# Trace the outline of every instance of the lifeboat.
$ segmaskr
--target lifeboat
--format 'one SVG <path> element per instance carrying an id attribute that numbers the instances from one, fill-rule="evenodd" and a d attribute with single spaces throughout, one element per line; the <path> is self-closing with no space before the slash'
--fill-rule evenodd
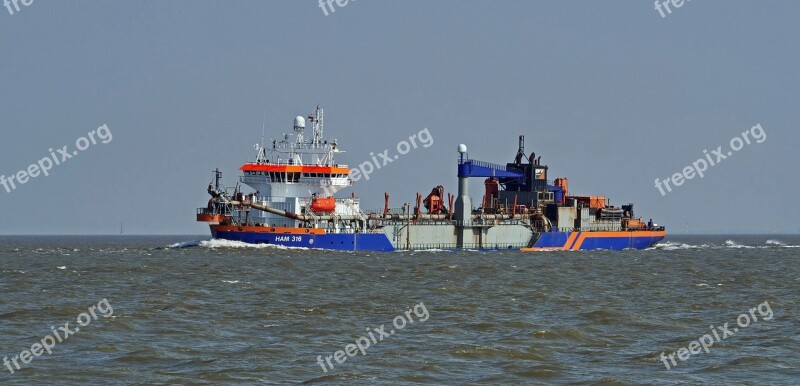
<path id="1" fill-rule="evenodd" d="M 311 210 L 316 213 L 320 212 L 327 213 L 333 213 L 336 207 L 335 198 L 333 197 L 329 197 L 325 198 L 316 198 L 312 199 L 311 206 Z"/>

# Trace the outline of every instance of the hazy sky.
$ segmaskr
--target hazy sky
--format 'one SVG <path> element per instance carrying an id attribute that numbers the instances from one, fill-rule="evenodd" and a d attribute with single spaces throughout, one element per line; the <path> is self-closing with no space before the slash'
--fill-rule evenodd
<path id="1" fill-rule="evenodd" d="M 66 145 L 71 155 L 78 139 L 105 123 L 114 138 L 105 144 L 100 141 L 9 193 L 0 185 L 0 234 L 115 234 L 123 222 L 127 234 L 208 234 L 207 225 L 194 222 L 195 208 L 206 205 L 212 169 L 221 168 L 226 186 L 235 184 L 239 165 L 256 157 L 252 145 L 261 140 L 261 124 L 266 123 L 268 140 L 290 130 L 294 116 L 309 114 L 318 102 L 326 111 L 326 134 L 347 150 L 337 161 L 354 166 L 377 154 L 427 127 L 434 140 L 433 147 L 416 149 L 342 193 L 356 192 L 365 208 L 381 208 L 385 191 L 397 207 L 441 183 L 449 193 L 456 190 L 456 145 L 466 143 L 472 158 L 494 162 L 511 162 L 516 152 L 518 134 L 526 134 L 526 152 L 535 151 L 550 168 L 550 178 L 569 177 L 571 193 L 606 194 L 614 205 L 635 201 L 637 214 L 667 226 L 669 232 L 800 233 L 798 204 L 800 53 L 800 1 L 692 1 L 662 18 L 651 1 L 400 1 L 356 0 L 326 16 L 316 1 L 70 1 L 36 0 L 12 14 L 0 7 L 0 91 L 0 174 L 8 177 L 46 157 Z M 669 178 L 719 146 L 727 153 L 730 140 L 760 123 L 768 139 L 750 144 L 662 197 L 654 180 Z M 470 180 L 473 202 L 481 200 L 482 179 Z"/>

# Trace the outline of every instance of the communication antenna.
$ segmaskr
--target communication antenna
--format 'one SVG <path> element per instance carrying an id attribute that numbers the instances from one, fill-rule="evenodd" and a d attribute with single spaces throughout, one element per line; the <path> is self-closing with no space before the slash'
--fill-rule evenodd
<path id="1" fill-rule="evenodd" d="M 264 115 L 262 121 L 262 133 L 261 144 L 261 148 L 263 148 L 264 141 L 265 137 L 265 128 L 266 112 L 264 112 Z"/>

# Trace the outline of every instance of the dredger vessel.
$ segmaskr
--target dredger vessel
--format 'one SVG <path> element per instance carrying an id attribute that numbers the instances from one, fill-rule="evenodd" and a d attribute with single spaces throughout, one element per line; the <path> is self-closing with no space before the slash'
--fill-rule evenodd
<path id="1" fill-rule="evenodd" d="M 249 243 L 354 251 L 382 251 L 448 249 L 469 249 L 484 250 L 517 249 L 528 251 L 552 250 L 641 249 L 650 247 L 665 237 L 665 228 L 635 217 L 633 203 L 613 207 L 604 196 L 573 195 L 569 192 L 567 178 L 548 179 L 548 168 L 535 153 L 525 154 L 523 136 L 519 136 L 518 151 L 513 161 L 504 165 L 470 159 L 465 144 L 458 145 L 458 192 L 445 195 L 443 186 L 437 186 L 424 198 L 418 193 L 414 204 L 391 209 L 387 193 L 383 210 L 363 212 L 355 195 L 336 199 L 335 193 L 354 184 L 349 166 L 335 163 L 335 155 L 341 151 L 336 140 L 328 141 L 323 134 L 323 111 L 318 105 L 313 115 L 295 117 L 292 134 L 284 134 L 281 140 L 273 140 L 271 146 L 255 145 L 256 159 L 241 166 L 242 175 L 235 187 L 226 189 L 220 183 L 222 173 L 217 169 L 207 191 L 211 196 L 206 207 L 197 209 L 196 221 L 209 222 L 212 237 Z M 469 178 L 484 178 L 485 193 L 478 205 L 473 204 L 468 194 Z M 310 135 L 306 135 L 306 121 L 312 126 Z M 243 192 L 242 184 L 252 188 L 252 192 Z"/>

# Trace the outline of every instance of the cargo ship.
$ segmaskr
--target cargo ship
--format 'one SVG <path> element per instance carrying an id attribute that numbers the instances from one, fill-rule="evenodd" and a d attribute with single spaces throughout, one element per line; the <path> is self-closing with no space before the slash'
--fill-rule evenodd
<path id="1" fill-rule="evenodd" d="M 263 143 L 255 145 L 256 161 L 244 163 L 240 168 L 242 174 L 234 187 L 225 188 L 221 183 L 221 172 L 216 169 L 206 191 L 211 195 L 206 207 L 198 208 L 195 220 L 209 223 L 211 234 L 214 238 L 257 244 L 272 244 L 280 246 L 354 251 L 445 250 L 463 249 L 486 250 L 516 249 L 524 251 L 646 249 L 666 237 L 666 228 L 634 216 L 633 203 L 614 207 L 604 196 L 574 195 L 569 192 L 567 178 L 548 179 L 548 168 L 534 152 L 527 156 L 524 147 L 524 136 L 519 136 L 517 153 L 513 161 L 502 165 L 471 159 L 464 144 L 458 145 L 458 192 L 445 194 L 443 186 L 435 186 L 425 198 L 417 192 L 415 203 L 392 208 L 389 204 L 389 193 L 385 194 L 383 210 L 363 211 L 354 192 L 346 197 L 336 197 L 336 192 L 354 185 L 348 166 L 335 162 L 335 156 L 342 151 L 337 141 L 324 139 L 323 111 L 318 105 L 314 114 L 294 118 L 293 131 L 265 147 Z M 470 178 L 483 178 L 485 193 L 477 207 L 470 201 L 468 184 Z M 245 192 L 242 185 L 248 186 L 252 191 Z M 307 122 L 312 132 L 306 132 Z"/>

